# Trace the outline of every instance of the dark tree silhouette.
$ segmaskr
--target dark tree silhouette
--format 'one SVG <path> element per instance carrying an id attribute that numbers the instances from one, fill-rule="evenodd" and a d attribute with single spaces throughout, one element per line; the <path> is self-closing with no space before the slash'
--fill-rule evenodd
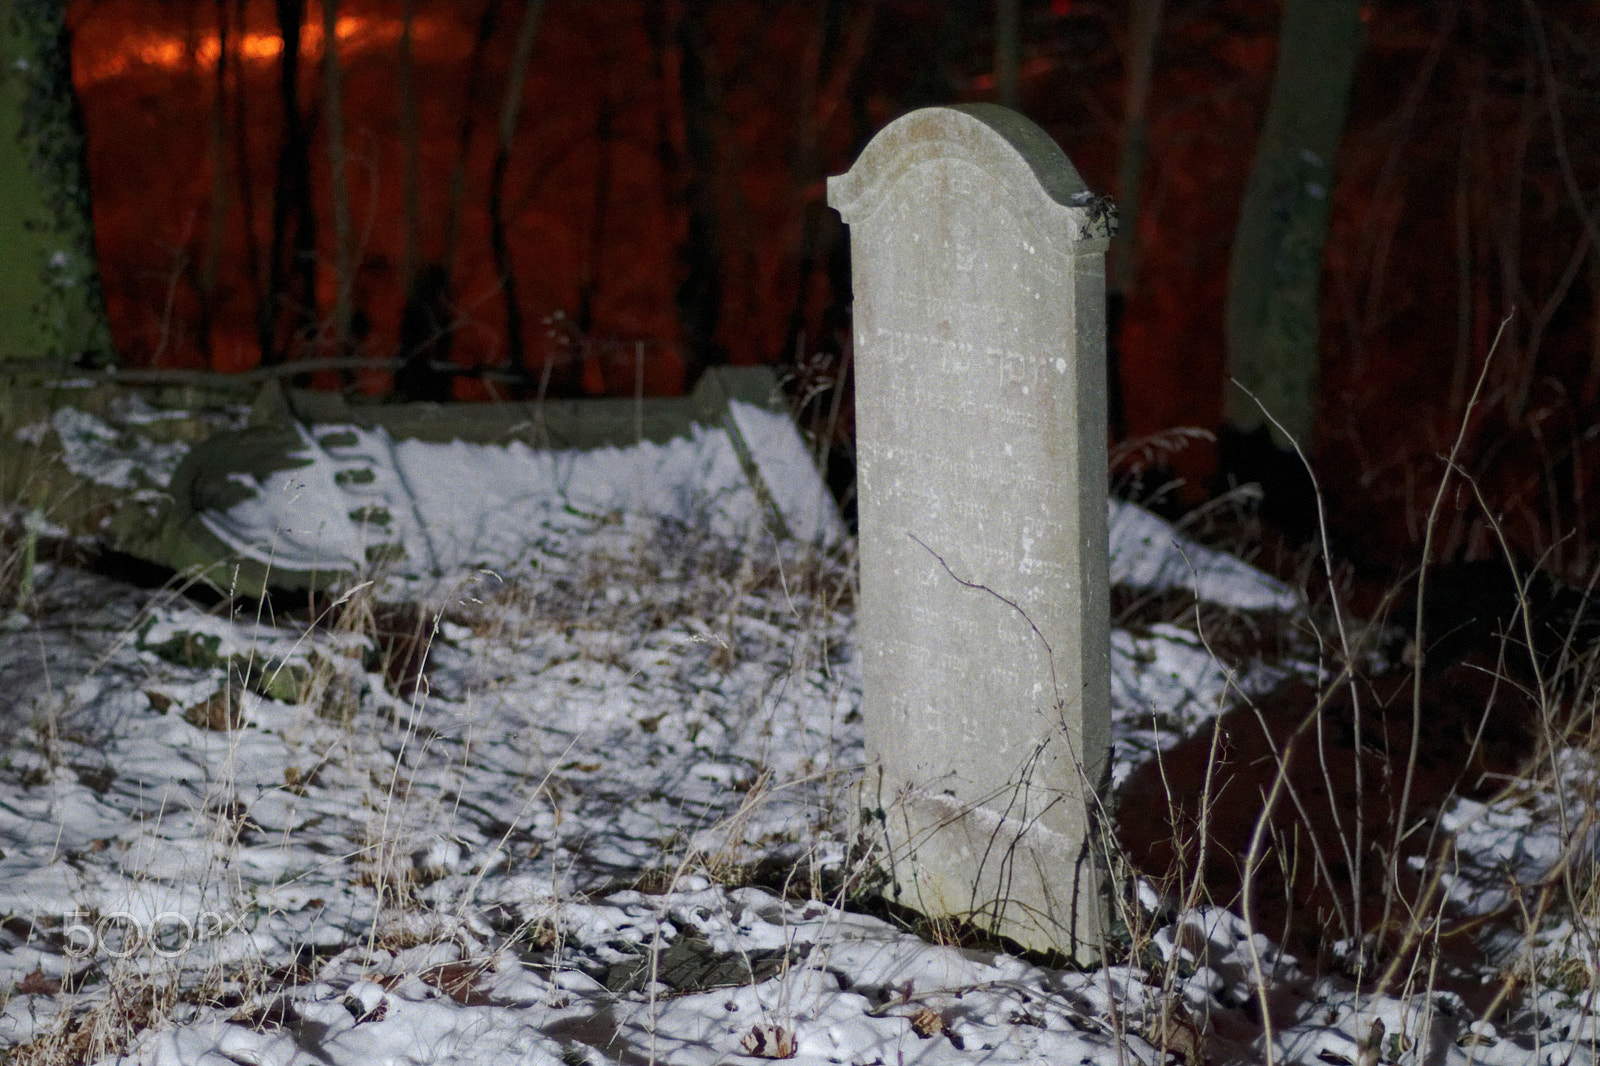
<path id="1" fill-rule="evenodd" d="M 699 17 L 680 14 L 673 34 L 678 51 L 678 92 L 682 111 L 686 160 L 680 170 L 683 199 L 689 215 L 685 237 L 678 249 L 683 276 L 674 294 L 686 350 L 686 385 L 691 387 L 705 367 L 727 363 L 728 355 L 716 340 L 723 294 L 721 237 L 716 202 L 717 142 L 715 129 L 720 103 L 709 43 Z"/>
<path id="2" fill-rule="evenodd" d="M 274 189 L 267 297 L 258 311 L 258 331 L 263 366 L 283 364 L 294 342 L 284 337 L 282 321 L 287 313 L 290 337 L 304 341 L 315 329 L 317 280 L 316 219 L 310 172 L 311 125 L 302 111 L 299 90 L 301 42 L 305 16 L 305 0 L 276 0 L 275 7 L 282 44 L 279 89 L 284 125 Z"/>
<path id="3" fill-rule="evenodd" d="M 1319 335 L 1322 256 L 1331 208 L 1334 162 L 1344 128 L 1351 84 L 1363 37 L 1358 0 L 1288 0 L 1284 8 L 1272 95 L 1236 231 L 1230 274 L 1227 322 L 1229 375 L 1255 395 L 1229 388 L 1226 401 L 1228 426 L 1241 434 L 1266 426 L 1277 445 L 1288 445 L 1284 435 L 1307 444 L 1314 417 Z"/>
<path id="4" fill-rule="evenodd" d="M 111 359 L 111 345 L 96 265 L 82 127 L 68 67 L 69 51 L 61 4 L 52 0 L 17 0 L 0 10 L 0 60 L 7 74 L 0 83 L 0 179 L 8 193 L 0 199 L 0 235 L 7 253 L 0 261 L 0 331 L 7 355 L 90 364 Z"/>
<path id="5" fill-rule="evenodd" d="M 402 365 L 395 375 L 394 392 L 403 400 L 439 402 L 450 399 L 454 371 L 449 358 L 455 317 L 449 273 L 441 263 L 429 263 L 419 270 L 409 290 L 401 318 L 399 353 Z"/>
<path id="6" fill-rule="evenodd" d="M 504 211 L 504 187 L 527 77 L 529 58 L 544 0 L 525 0 L 526 4 L 519 30 L 501 111 L 496 152 L 491 170 L 488 193 L 491 249 L 502 289 L 507 331 L 507 348 L 511 372 L 525 383 L 532 382 L 525 356 L 524 320 L 518 292 L 517 278 L 507 235 Z"/>

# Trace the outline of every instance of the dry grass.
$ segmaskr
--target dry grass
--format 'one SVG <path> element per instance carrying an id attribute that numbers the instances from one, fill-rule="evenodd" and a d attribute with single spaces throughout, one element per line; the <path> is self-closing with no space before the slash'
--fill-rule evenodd
<path id="1" fill-rule="evenodd" d="M 683 525 L 662 523 L 597 539 L 601 549 L 545 581 L 510 583 L 484 578 L 460 597 L 436 607 L 383 603 L 375 579 L 359 581 L 310 613 L 294 661 L 256 657 L 240 663 L 229 657 L 181 656 L 190 670 L 212 661 L 221 679 L 215 697 L 181 709 L 190 722 L 215 733 L 236 733 L 268 686 L 340 731 L 337 747 L 312 754 L 311 764 L 284 767 L 284 787 L 291 792 L 347 778 L 364 793 L 367 830 L 350 855 L 379 908 L 361 950 L 374 961 L 426 942 L 456 943 L 472 904 L 466 897 L 449 923 L 422 894 L 436 876 L 417 860 L 402 824 L 418 799 L 408 780 L 407 761 L 435 741 L 422 723 L 429 694 L 428 655 L 443 626 L 463 626 L 477 639 L 517 646 L 530 627 L 605 636 L 584 652 L 608 661 L 655 630 L 683 623 L 701 636 L 697 656 L 709 670 L 729 672 L 748 660 L 773 663 L 771 640 L 783 640 L 789 664 L 772 682 L 829 660 L 838 610 L 852 598 L 853 578 L 847 561 L 790 545 L 732 545 Z M 92 995 L 49 1031 L 16 1050 L 17 1061 L 53 1065 L 120 1053 L 140 1030 L 171 1024 L 202 1004 L 234 1004 L 242 1021 L 268 1025 L 275 1023 L 276 984 L 287 979 L 264 960 L 250 967 L 204 976 L 134 960 L 106 971 L 106 995 Z M 728 819 L 663 853 L 661 867 L 640 877 L 665 891 L 692 874 L 725 885 L 769 883 L 778 875 L 759 858 L 763 847 L 785 850 L 786 888 L 799 894 L 841 891 L 822 854 L 747 838 L 750 819 L 774 798 L 816 782 L 777 782 L 760 767 L 739 787 L 742 803 Z M 486 960 L 481 938 L 429 973 L 465 996 Z M 220 854 L 235 854 L 244 820 L 219 807 L 215 824 Z M 525 920 L 509 939 L 551 941 L 551 932 Z M 841 819 L 837 810 L 818 810 L 814 824 L 830 827 Z M 225 894 L 229 879 L 219 868 L 217 889 Z M 543 784 L 530 789 L 530 804 L 538 802 Z M 494 864 L 483 860 L 479 881 Z M 752 644 L 752 632 L 772 634 Z M 844 794 L 831 785 L 822 794 Z"/>
<path id="2" fill-rule="evenodd" d="M 1232 905 L 1277 943 L 1295 944 L 1295 912 L 1267 906 L 1278 886 L 1305 886 L 1299 902 L 1319 939 L 1302 943 L 1357 981 L 1369 997 L 1394 996 L 1426 1006 L 1437 989 L 1476 986 L 1466 997 L 1479 1018 L 1499 1020 L 1518 1001 L 1549 988 L 1576 1002 L 1592 1001 L 1596 984 L 1593 957 L 1600 948 L 1600 891 L 1592 862 L 1600 789 L 1600 733 L 1595 727 L 1596 678 L 1600 676 L 1600 630 L 1589 604 L 1600 570 L 1558 578 L 1518 564 L 1508 537 L 1500 535 L 1498 549 L 1515 597 L 1477 644 L 1450 643 L 1460 601 L 1446 581 L 1483 582 L 1483 573 L 1431 569 L 1389 590 L 1372 625 L 1360 625 L 1343 611 L 1339 575 L 1329 567 L 1320 577 L 1327 596 L 1294 636 L 1303 650 L 1307 637 L 1326 674 L 1279 703 L 1246 701 L 1231 715 L 1238 723 L 1190 740 L 1168 764 L 1156 763 L 1151 789 L 1167 795 L 1171 850 L 1155 863 L 1141 855 L 1146 874 L 1159 873 L 1160 908 L 1125 896 L 1118 911 L 1130 963 L 1149 966 L 1173 996 L 1171 971 L 1152 948 L 1156 926 L 1171 920 L 1181 935 L 1185 915 L 1204 905 Z M 1444 879 L 1454 875 L 1454 844 L 1435 819 L 1462 796 L 1493 807 L 1527 803 L 1554 812 L 1563 846 L 1560 859 L 1538 884 L 1511 885 L 1512 906 L 1488 915 L 1464 915 L 1449 900 Z M 1194 609 L 1192 603 L 1124 602 L 1125 617 L 1186 624 L 1238 662 L 1239 620 Z M 1381 623 L 1393 603 L 1410 604 L 1408 664 L 1373 680 L 1374 651 L 1395 643 Z M 1467 493 L 1494 530 L 1493 512 L 1451 454 L 1457 481 L 1442 486 L 1421 528 L 1435 529 L 1447 494 Z M 1509 956 L 1483 957 L 1478 939 L 1493 928 L 1514 930 L 1523 945 Z M 1166 1021 L 1144 1034 L 1185 1056 L 1186 1026 Z M 1358 754 L 1353 779 L 1342 777 L 1333 764 L 1341 724 Z M 1272 975 L 1257 959 L 1256 994 L 1269 1025 Z M 1559 927 L 1567 945 L 1539 947 Z M 1390 1033 L 1384 1046 L 1404 1047 L 1411 1036 Z M 1483 994 L 1483 973 L 1500 972 Z"/>

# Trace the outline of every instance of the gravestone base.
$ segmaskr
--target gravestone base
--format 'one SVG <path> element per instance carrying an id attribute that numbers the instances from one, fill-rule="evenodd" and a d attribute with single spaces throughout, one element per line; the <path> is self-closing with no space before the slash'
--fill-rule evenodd
<path id="1" fill-rule="evenodd" d="M 890 898 L 933 918 L 951 918 L 1013 941 L 1028 950 L 1064 953 L 1083 965 L 1095 961 L 1101 953 L 1110 924 L 1108 876 L 1092 834 L 1060 832 L 980 806 L 965 805 L 944 794 L 928 791 L 883 775 L 874 775 L 879 784 L 885 823 L 885 867 L 891 879 Z"/>

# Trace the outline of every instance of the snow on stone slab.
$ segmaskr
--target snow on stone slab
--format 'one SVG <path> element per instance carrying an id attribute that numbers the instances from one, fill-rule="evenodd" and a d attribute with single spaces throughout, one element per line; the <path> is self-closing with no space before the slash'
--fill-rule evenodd
<path id="1" fill-rule="evenodd" d="M 800 540 L 829 547 L 837 545 L 846 533 L 827 486 L 817 472 L 817 466 L 792 422 L 786 415 L 764 409 L 742 401 L 730 401 L 729 419 L 743 447 L 747 449 L 764 489 L 783 518 L 789 534 Z"/>
<path id="2" fill-rule="evenodd" d="M 385 430 L 340 426 L 297 427 L 303 443 L 292 457 L 299 465 L 240 483 L 250 497 L 224 511 L 200 515 L 207 529 L 238 554 L 283 569 L 364 571 L 375 558 L 387 559 L 395 576 L 423 579 L 482 567 L 506 575 L 524 568 L 532 545 L 550 534 L 587 528 L 628 513 L 670 519 L 737 541 L 762 528 L 767 512 L 763 491 L 783 517 L 790 533 L 826 546 L 844 535 L 832 502 L 789 419 L 735 402 L 730 416 L 749 450 L 762 487 L 753 486 L 727 429 L 694 426 L 690 434 L 664 443 L 579 450 L 538 450 L 516 441 L 502 446 L 392 439 Z"/>
<path id="3" fill-rule="evenodd" d="M 180 441 L 155 441 L 115 426 L 101 418 L 70 405 L 55 410 L 48 419 L 16 430 L 17 439 L 37 445 L 42 443 L 47 433 L 53 431 L 60 444 L 62 461 L 72 473 L 94 484 L 120 489 L 144 488 L 167 484 L 188 447 Z M 132 395 L 121 406 L 117 421 L 146 423 L 156 420 L 158 412 Z"/>
<path id="4" fill-rule="evenodd" d="M 1199 601 L 1246 610 L 1294 611 L 1302 605 L 1301 597 L 1288 586 L 1232 556 L 1200 545 L 1154 514 L 1132 503 L 1111 499 L 1109 515 L 1112 584 L 1154 592 L 1176 589 L 1189 590 Z"/>

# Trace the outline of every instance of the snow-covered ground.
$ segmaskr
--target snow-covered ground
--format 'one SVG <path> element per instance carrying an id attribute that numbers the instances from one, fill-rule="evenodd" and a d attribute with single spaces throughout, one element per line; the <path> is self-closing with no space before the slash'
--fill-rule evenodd
<path id="1" fill-rule="evenodd" d="M 591 1063 L 1028 1064 L 1207 1062 L 1514 1064 L 1595 1061 L 1594 934 L 1549 914 L 1537 945 L 1511 939 L 1485 982 L 1520 973 L 1512 1005 L 1493 1023 L 1475 1018 L 1457 993 L 1415 986 L 1372 997 L 1289 956 L 1227 911 L 1149 912 L 1104 967 L 1079 971 L 933 942 L 851 905 L 871 869 L 857 838 L 855 786 L 864 761 L 848 541 L 817 519 L 819 545 L 774 539 L 721 429 L 670 444 L 580 455 L 393 442 L 370 432 L 308 440 L 308 466 L 215 521 L 214 531 L 241 545 L 277 542 L 302 566 L 327 549 L 354 563 L 371 557 L 349 493 L 378 494 L 395 554 L 310 619 L 207 611 L 178 596 L 41 562 L 0 634 L 0 982 L 0 1039 L 20 1061 L 167 1064 Z M 1293 668 L 1289 663 L 1218 663 L 1192 628 L 1168 622 L 1113 632 L 1115 776 Z M 1591 768 L 1574 752 L 1555 789 L 1525 789 L 1497 805 L 1459 803 L 1447 815 L 1461 861 L 1451 893 L 1486 910 L 1541 880 L 1591 822 L 1579 798 Z M 1113 580 L 1129 589 L 1183 589 L 1221 609 L 1294 613 L 1302 608 L 1291 590 L 1128 505 L 1113 504 Z M 787 507 L 808 507 L 814 485 L 789 464 Z M 781 468 L 786 444 L 763 443 Z"/>

